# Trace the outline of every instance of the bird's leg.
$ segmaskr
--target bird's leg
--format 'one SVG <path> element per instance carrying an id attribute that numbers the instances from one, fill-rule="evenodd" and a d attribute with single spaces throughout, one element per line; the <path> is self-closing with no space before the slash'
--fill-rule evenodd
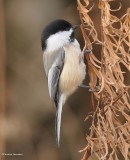
<path id="1" fill-rule="evenodd" d="M 99 91 L 99 87 L 97 86 L 96 85 L 95 89 L 89 88 L 91 87 L 83 84 L 81 84 L 80 87 L 84 88 L 89 89 L 90 92 L 98 92 Z"/>
<path id="2" fill-rule="evenodd" d="M 87 86 L 83 84 L 81 84 L 80 87 L 90 89 L 90 86 Z"/>

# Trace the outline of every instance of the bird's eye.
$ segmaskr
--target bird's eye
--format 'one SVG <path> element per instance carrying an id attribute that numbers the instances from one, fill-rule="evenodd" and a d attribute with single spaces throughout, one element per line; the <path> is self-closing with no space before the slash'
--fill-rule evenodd
<path id="1" fill-rule="evenodd" d="M 74 31 L 73 31 L 70 36 L 70 42 L 73 42 L 74 41 L 74 37 L 75 37 Z"/>

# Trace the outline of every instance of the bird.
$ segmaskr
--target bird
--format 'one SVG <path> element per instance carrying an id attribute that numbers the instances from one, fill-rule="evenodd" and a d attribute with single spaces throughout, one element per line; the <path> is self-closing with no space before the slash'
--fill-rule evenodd
<path id="1" fill-rule="evenodd" d="M 81 25 L 73 25 L 69 22 L 65 20 L 61 19 L 58 19 L 51 22 L 43 29 L 41 37 L 41 44 L 43 55 L 43 60 L 45 72 L 48 82 L 48 86 L 49 94 L 51 99 L 54 103 L 56 107 L 55 129 L 56 135 L 56 142 L 59 147 L 60 145 L 60 134 L 61 122 L 62 108 L 66 101 L 69 96 L 74 93 L 77 89 L 82 83 L 85 78 L 86 74 L 86 69 L 84 61 L 84 54 L 81 50 L 80 45 L 78 41 L 75 37 L 75 30 Z"/>

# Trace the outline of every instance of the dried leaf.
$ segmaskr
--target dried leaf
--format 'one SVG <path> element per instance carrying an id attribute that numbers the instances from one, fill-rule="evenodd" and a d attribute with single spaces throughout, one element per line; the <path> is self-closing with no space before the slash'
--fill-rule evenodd
<path id="1" fill-rule="evenodd" d="M 88 66 L 89 84 L 92 90 L 94 90 L 97 84 L 99 90 L 93 94 L 95 98 L 96 102 L 96 108 L 93 114 L 92 119 L 92 124 L 90 128 L 90 134 L 86 136 L 87 142 L 87 148 L 89 145 L 89 151 L 91 151 L 91 155 L 85 148 L 85 152 L 83 160 L 86 160 L 93 155 L 97 157 L 98 160 L 106 160 L 104 159 L 113 160 L 119 160 L 119 155 L 121 153 L 125 160 L 130 159 L 130 108 L 129 99 L 130 97 L 128 91 L 130 88 L 130 86 L 127 86 L 124 82 L 124 73 L 121 69 L 121 65 L 124 65 L 129 72 L 130 70 L 130 7 L 127 11 L 120 19 L 111 13 L 121 10 L 122 5 L 120 4 L 118 9 L 112 10 L 110 4 L 110 0 L 105 1 L 103 0 L 99 0 L 98 6 L 101 11 L 101 25 L 102 41 L 99 41 L 97 32 L 95 28 L 92 20 L 89 15 L 89 12 L 92 11 L 93 7 L 89 7 L 91 2 L 88 0 L 77 0 L 78 8 L 80 16 L 81 22 L 81 28 L 85 44 L 84 50 L 88 49 L 92 49 L 93 44 L 102 45 L 101 56 L 101 61 L 97 59 L 95 55 L 92 53 L 86 56 Z M 118 23 L 118 28 L 114 27 Z M 87 35 L 88 31 L 90 33 Z M 118 117 L 121 116 L 121 118 Z"/>

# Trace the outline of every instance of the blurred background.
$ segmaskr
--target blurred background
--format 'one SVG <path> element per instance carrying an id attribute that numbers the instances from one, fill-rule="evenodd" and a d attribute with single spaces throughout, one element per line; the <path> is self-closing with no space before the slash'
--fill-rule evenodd
<path id="1" fill-rule="evenodd" d="M 40 37 L 41 39 L 41 33 L 46 24 L 53 20 L 61 18 L 67 20 L 73 24 L 80 24 L 80 20 L 78 14 L 76 0 L 9 0 L 0 0 L 0 108 L 0 159 L 4 160 L 44 160 L 42 159 L 51 160 L 78 160 L 82 158 L 82 154 L 77 152 L 86 146 L 86 136 L 89 132 L 89 127 L 91 123 L 84 122 L 85 117 L 91 110 L 91 100 L 90 102 L 91 94 L 85 89 L 80 88 L 68 100 L 63 108 L 61 134 L 61 144 L 60 149 L 57 149 L 55 142 L 55 108 L 53 107 L 49 97 L 46 78 L 43 66 L 41 44 Z M 97 0 L 91 2 L 96 4 L 93 10 L 90 14 L 94 21 L 100 34 L 100 12 L 97 6 Z M 123 7 L 119 13 L 119 16 L 126 12 L 126 8 L 130 5 L 129 1 L 124 1 Z M 84 45 L 80 29 L 77 32 L 77 38 L 81 44 L 81 48 Z M 95 46 L 93 50 L 100 57 L 100 49 Z M 119 1 L 116 1 L 113 5 L 113 7 L 117 8 Z M 128 81 L 128 76 L 126 76 L 126 81 Z M 12 154 L 18 154 L 16 155 L 10 155 Z"/>

